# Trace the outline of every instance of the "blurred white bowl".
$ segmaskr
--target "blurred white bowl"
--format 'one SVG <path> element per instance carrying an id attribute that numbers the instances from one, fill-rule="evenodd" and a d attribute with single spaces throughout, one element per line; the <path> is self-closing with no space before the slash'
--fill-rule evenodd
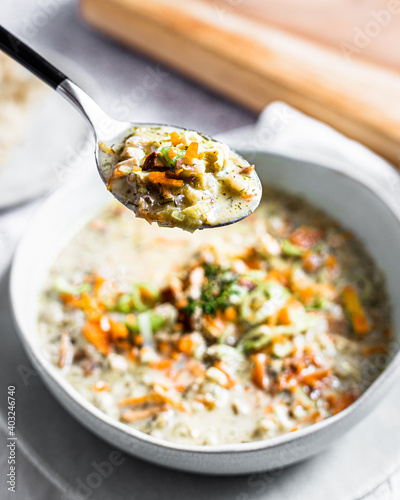
<path id="1" fill-rule="evenodd" d="M 93 155 L 92 137 L 91 132 L 86 122 L 73 107 L 58 94 L 43 83 L 44 88 L 32 106 L 26 113 L 26 121 L 17 144 L 0 166 L 0 209 L 27 201 L 45 193 L 61 184 L 77 168 L 81 166 L 83 160 Z M 47 58 L 74 80 L 82 85 L 94 97 L 98 95 L 97 86 L 91 77 L 74 63 L 57 54 L 47 51 L 43 51 Z"/>

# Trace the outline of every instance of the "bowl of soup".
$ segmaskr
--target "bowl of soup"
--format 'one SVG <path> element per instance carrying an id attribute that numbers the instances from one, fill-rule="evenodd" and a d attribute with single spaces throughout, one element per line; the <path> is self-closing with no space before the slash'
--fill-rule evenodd
<path id="1" fill-rule="evenodd" d="M 54 193 L 38 211 L 18 247 L 11 272 L 11 297 L 16 325 L 29 356 L 55 397 L 87 428 L 120 449 L 157 464 L 198 473 L 231 474 L 261 471 L 303 460 L 338 439 L 370 411 L 383 395 L 396 374 L 399 319 L 395 301 L 400 291 L 400 279 L 396 258 L 400 245 L 400 208 L 384 194 L 384 187 L 345 165 L 328 162 L 324 165 L 261 152 L 252 160 L 263 185 L 263 200 L 254 214 L 233 226 L 187 233 L 178 229 L 160 228 L 136 217 L 111 199 L 95 172 L 86 172 Z"/>

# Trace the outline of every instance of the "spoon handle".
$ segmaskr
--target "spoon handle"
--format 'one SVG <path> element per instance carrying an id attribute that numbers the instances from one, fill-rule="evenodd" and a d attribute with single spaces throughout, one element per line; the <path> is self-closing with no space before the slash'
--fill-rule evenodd
<path id="1" fill-rule="evenodd" d="M 67 79 L 67 76 L 60 71 L 31 48 L 12 34 L 2 26 L 0 26 L 0 49 L 2 50 L 29 70 L 53 88 L 56 89 L 63 81 Z"/>

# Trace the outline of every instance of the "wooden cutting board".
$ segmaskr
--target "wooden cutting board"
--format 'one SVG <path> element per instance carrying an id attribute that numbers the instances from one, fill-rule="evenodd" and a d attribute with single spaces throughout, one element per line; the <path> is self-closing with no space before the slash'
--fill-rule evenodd
<path id="1" fill-rule="evenodd" d="M 122 43 L 150 56 L 256 112 L 260 111 L 272 100 L 282 100 L 302 111 L 329 124 L 349 136 L 365 144 L 391 161 L 395 166 L 400 167 L 400 72 L 396 67 L 396 59 L 385 65 L 376 54 L 363 59 L 362 50 L 350 40 L 338 45 L 290 31 L 285 27 L 268 24 L 268 16 L 253 15 L 245 9 L 246 2 L 238 0 L 81 0 L 81 14 L 88 23 Z M 397 48 L 392 48 L 396 55 L 400 46 L 400 27 Z M 398 19 L 393 14 L 393 23 Z"/>

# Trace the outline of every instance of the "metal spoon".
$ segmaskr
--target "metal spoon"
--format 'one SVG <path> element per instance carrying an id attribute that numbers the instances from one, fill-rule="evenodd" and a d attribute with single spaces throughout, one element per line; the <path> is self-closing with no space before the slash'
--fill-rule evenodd
<path id="1" fill-rule="evenodd" d="M 73 82 L 63 73 L 35 51 L 0 25 L 0 49 L 26 68 L 68 100 L 89 122 L 95 138 L 96 144 L 94 153 L 98 172 L 104 183 L 108 183 L 101 168 L 99 143 L 111 143 L 126 131 L 139 124 L 132 122 L 123 122 L 112 118 L 108 115 L 77 85 Z M 252 213 L 257 205 L 241 217 L 221 224 L 200 226 L 199 229 L 221 227 L 240 221 Z M 261 191 L 261 184 L 257 176 L 258 183 Z M 151 126 L 160 124 L 144 124 Z M 132 208 L 127 204 L 128 208 Z"/>

